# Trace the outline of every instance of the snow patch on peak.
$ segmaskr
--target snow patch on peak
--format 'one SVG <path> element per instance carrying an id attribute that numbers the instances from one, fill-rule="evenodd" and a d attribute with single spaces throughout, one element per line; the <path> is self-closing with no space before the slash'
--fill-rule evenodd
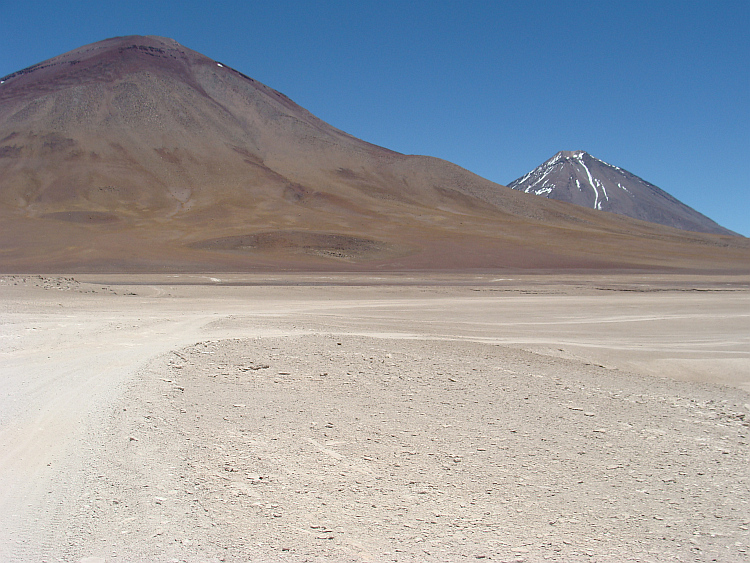
<path id="1" fill-rule="evenodd" d="M 582 158 L 578 158 L 578 161 L 585 171 L 588 178 L 589 184 L 595 193 L 595 197 L 594 208 L 597 209 L 601 209 L 601 204 L 599 200 L 600 195 L 596 185 L 592 176 L 587 166 L 583 162 Z"/>
<path id="2" fill-rule="evenodd" d="M 573 151 L 560 151 L 556 156 L 567 159 L 567 160 L 574 159 L 580 160 L 584 156 L 589 154 L 582 150 L 577 150 Z"/>
<path id="3" fill-rule="evenodd" d="M 603 193 L 605 198 L 608 203 L 609 199 L 606 189 L 606 186 L 598 179 L 596 179 L 597 185 L 602 188 Z M 601 202 L 600 205 L 599 209 L 601 209 Z"/>
<path id="4" fill-rule="evenodd" d="M 621 170 L 619 167 L 612 165 L 602 160 L 595 157 L 590 157 L 594 160 L 608 167 L 615 169 L 619 171 Z"/>

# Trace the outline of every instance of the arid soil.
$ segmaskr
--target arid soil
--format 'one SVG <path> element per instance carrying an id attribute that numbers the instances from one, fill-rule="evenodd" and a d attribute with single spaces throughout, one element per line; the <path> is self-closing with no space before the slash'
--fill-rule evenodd
<path id="1" fill-rule="evenodd" d="M 431 275 L 363 276 L 5 276 L 0 278 L 0 378 L 0 561 L 189 561 L 469 561 L 748 561 L 750 548 L 750 280 L 745 277 Z"/>

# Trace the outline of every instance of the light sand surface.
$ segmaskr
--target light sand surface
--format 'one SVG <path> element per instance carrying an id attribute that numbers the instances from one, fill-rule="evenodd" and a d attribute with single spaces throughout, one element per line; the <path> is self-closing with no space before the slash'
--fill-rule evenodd
<path id="1" fill-rule="evenodd" d="M 5 276 L 0 279 L 0 561 L 450 561 L 466 559 L 588 561 L 744 561 L 749 556 L 750 280 L 741 277 L 438 275 L 221 275 L 163 276 Z"/>

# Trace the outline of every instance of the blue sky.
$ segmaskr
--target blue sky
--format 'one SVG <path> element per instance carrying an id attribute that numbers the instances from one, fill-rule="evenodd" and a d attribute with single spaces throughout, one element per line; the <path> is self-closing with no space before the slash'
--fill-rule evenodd
<path id="1" fill-rule="evenodd" d="M 327 122 L 362 139 L 408 154 L 424 154 L 447 159 L 491 180 L 507 184 L 561 150 L 582 150 L 644 178 L 730 229 L 750 237 L 750 1 L 597 1 L 593 2 L 501 1 L 255 1 L 46 1 L 15 2 L 0 0 L 0 76 L 89 43 L 117 35 L 162 35 L 231 66 L 280 91 Z"/>

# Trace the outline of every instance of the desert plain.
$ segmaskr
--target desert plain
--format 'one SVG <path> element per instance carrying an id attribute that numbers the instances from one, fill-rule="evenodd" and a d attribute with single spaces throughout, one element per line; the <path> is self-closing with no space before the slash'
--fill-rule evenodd
<path id="1" fill-rule="evenodd" d="M 0 562 L 262 561 L 312 562 L 523 561 L 596 562 L 749 561 L 750 545 L 750 276 L 559 272 L 554 274 L 343 274 L 5 275 L 0 285 Z"/>

